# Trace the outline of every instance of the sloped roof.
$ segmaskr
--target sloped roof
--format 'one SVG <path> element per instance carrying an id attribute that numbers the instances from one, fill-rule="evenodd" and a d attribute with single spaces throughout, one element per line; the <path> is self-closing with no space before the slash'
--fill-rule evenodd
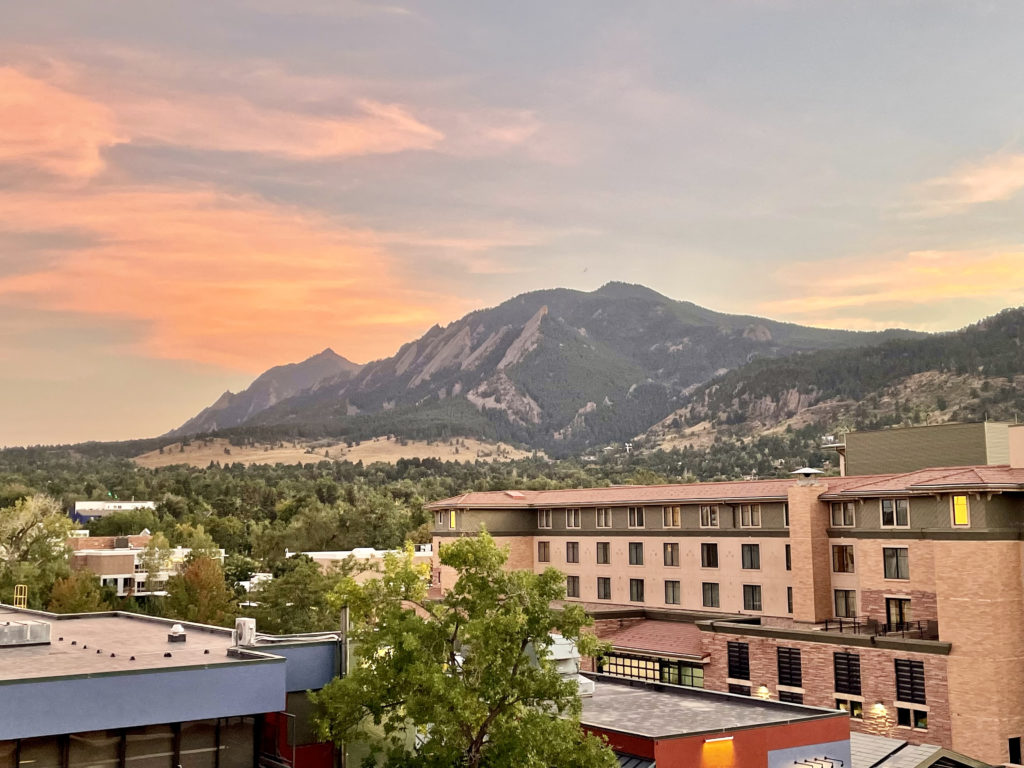
<path id="1" fill-rule="evenodd" d="M 646 619 L 610 634 L 606 635 L 601 639 L 612 644 L 613 648 L 624 651 L 633 651 L 673 656 L 703 657 L 700 640 L 702 632 L 694 623 Z"/>

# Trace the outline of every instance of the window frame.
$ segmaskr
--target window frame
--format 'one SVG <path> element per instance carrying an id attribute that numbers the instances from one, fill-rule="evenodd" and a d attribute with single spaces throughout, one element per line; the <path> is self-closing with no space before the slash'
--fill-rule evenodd
<path id="1" fill-rule="evenodd" d="M 667 567 L 680 567 L 680 546 L 678 542 L 663 542 L 663 565 Z"/>
<path id="2" fill-rule="evenodd" d="M 802 657 L 800 649 L 786 646 L 776 646 L 778 685 L 793 688 L 802 688 Z"/>
<path id="3" fill-rule="evenodd" d="M 785 571 L 792 571 L 792 557 L 791 544 L 787 543 L 784 545 L 785 563 Z"/>
<path id="4" fill-rule="evenodd" d="M 879 499 L 880 527 L 885 528 L 910 528 L 910 520 L 909 497 L 887 497 Z M 886 502 L 891 502 L 893 506 L 892 513 L 893 523 L 889 524 L 884 523 L 886 515 L 885 510 Z M 901 501 L 905 505 L 906 515 L 906 522 L 902 523 L 899 522 L 899 509 Z"/>
<path id="5" fill-rule="evenodd" d="M 835 528 L 848 528 L 855 527 L 856 523 L 856 501 L 834 501 L 830 503 L 830 527 Z M 839 511 L 839 522 L 836 522 L 837 518 L 835 513 Z M 847 511 L 849 514 L 849 522 L 847 522 Z"/>
<path id="6" fill-rule="evenodd" d="M 717 542 L 701 542 L 701 567 L 709 569 L 719 569 L 719 554 Z M 704 556 L 709 553 L 713 553 L 713 558 Z M 713 564 L 707 564 L 713 559 Z"/>
<path id="7" fill-rule="evenodd" d="M 741 543 L 741 570 L 748 570 L 757 571 L 761 570 L 760 547 L 759 543 Z"/>
<path id="8" fill-rule="evenodd" d="M 645 507 L 641 506 L 630 506 L 627 511 L 627 528 L 634 529 L 645 529 Z"/>
<path id="9" fill-rule="evenodd" d="M 597 577 L 597 584 L 596 599 L 601 600 L 611 600 L 612 592 L 611 577 Z M 607 588 L 606 594 L 602 595 L 602 586 Z"/>
<path id="10" fill-rule="evenodd" d="M 761 512 L 761 505 L 757 503 L 755 504 L 743 504 L 739 505 L 739 528 L 760 528 L 762 519 Z"/>
<path id="11" fill-rule="evenodd" d="M 566 529 L 578 529 L 582 527 L 581 512 L 580 508 L 565 508 L 565 525 Z"/>
<path id="12" fill-rule="evenodd" d="M 832 573 L 856 573 L 855 566 L 855 552 L 854 545 L 850 544 L 832 544 Z M 840 553 L 844 553 L 841 558 Z"/>
<path id="13" fill-rule="evenodd" d="M 540 529 L 552 529 L 552 509 L 537 509 L 537 527 Z"/>
<path id="14" fill-rule="evenodd" d="M 681 582 L 678 580 L 665 580 L 664 584 L 665 594 L 665 605 L 681 605 Z M 670 587 L 674 594 L 675 600 L 670 600 Z"/>
<path id="15" fill-rule="evenodd" d="M 631 566 L 644 566 L 644 549 L 643 542 L 628 542 L 628 564 Z M 634 553 L 639 551 L 639 556 L 638 560 L 634 560 Z"/>
<path id="16" fill-rule="evenodd" d="M 566 541 L 566 563 L 577 564 L 581 561 L 579 559 L 580 555 L 580 549 L 579 542 L 575 541 Z"/>
<path id="17" fill-rule="evenodd" d="M 894 662 L 894 673 L 897 704 L 901 704 L 927 706 L 926 681 L 924 662 L 920 660 L 896 658 Z M 910 694 L 906 696 L 902 694 Z"/>
<path id="18" fill-rule="evenodd" d="M 955 528 L 971 528 L 970 498 L 968 494 L 950 494 L 951 525 Z M 957 522 L 957 508 L 956 499 L 964 499 L 964 506 L 965 522 Z"/>
<path id="19" fill-rule="evenodd" d="M 457 523 L 456 510 L 451 508 L 449 516 L 449 529 L 453 530 L 457 528 Z"/>
<path id="20" fill-rule="evenodd" d="M 577 575 L 566 575 L 566 595 L 570 598 L 580 598 L 580 577 Z M 570 589 L 570 585 L 575 585 L 575 589 Z"/>
<path id="21" fill-rule="evenodd" d="M 681 528 L 682 508 L 680 505 L 662 505 L 663 524 L 663 528 L 672 529 Z"/>
<path id="22" fill-rule="evenodd" d="M 750 611 L 763 612 L 763 592 L 761 584 L 742 584 L 743 598 L 743 610 Z"/>
<path id="23" fill-rule="evenodd" d="M 613 527 L 612 518 L 612 507 L 599 507 L 595 509 L 595 527 L 604 529 Z"/>
<path id="24" fill-rule="evenodd" d="M 702 596 L 702 606 L 708 608 L 720 608 L 720 586 L 718 582 L 702 582 L 702 586 L 701 590 Z M 709 603 L 709 595 L 714 601 Z"/>
<path id="25" fill-rule="evenodd" d="M 551 563 L 550 545 L 550 541 L 537 541 L 537 563 Z"/>
<path id="26" fill-rule="evenodd" d="M 909 568 L 909 547 L 883 547 L 883 576 L 885 580 L 896 581 L 910 581 Z M 894 572 L 895 575 L 889 575 L 889 567 L 888 552 L 896 552 L 894 561 L 895 565 Z M 905 566 L 905 570 L 901 571 L 900 564 L 901 559 L 899 553 L 906 553 L 902 560 Z"/>
<path id="27" fill-rule="evenodd" d="M 847 651 L 834 651 L 833 656 L 833 671 L 834 693 L 843 696 L 862 696 L 861 658 L 860 654 Z"/>
<path id="28" fill-rule="evenodd" d="M 699 528 L 715 529 L 720 528 L 720 519 L 719 508 L 717 504 L 714 505 L 699 505 Z"/>
<path id="29" fill-rule="evenodd" d="M 645 601 L 645 580 L 642 578 L 630 578 L 629 582 L 629 602 L 644 603 Z"/>
<path id="30" fill-rule="evenodd" d="M 749 643 L 738 641 L 727 641 L 727 679 L 750 681 L 750 674 Z"/>
<path id="31" fill-rule="evenodd" d="M 596 542 L 595 560 L 597 565 L 611 565 L 611 553 L 610 542 Z M 602 549 L 605 554 L 605 560 L 601 559 Z"/>
<path id="32" fill-rule="evenodd" d="M 836 618 L 857 618 L 857 595 L 856 590 L 850 589 L 834 589 L 833 607 L 835 612 L 834 614 Z M 840 595 L 842 594 L 845 613 L 840 613 Z M 850 602 L 852 596 L 852 613 Z"/>

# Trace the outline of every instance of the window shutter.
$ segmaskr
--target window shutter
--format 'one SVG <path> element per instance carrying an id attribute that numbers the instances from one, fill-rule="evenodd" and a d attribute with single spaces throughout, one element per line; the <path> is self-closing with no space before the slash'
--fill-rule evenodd
<path id="1" fill-rule="evenodd" d="M 895 669 L 897 693 L 897 700 L 911 703 L 926 704 L 924 668 L 923 662 L 900 659 L 895 659 Z"/>
<path id="2" fill-rule="evenodd" d="M 799 649 L 793 648 L 781 647 L 777 649 L 777 659 L 779 684 L 784 685 L 798 687 L 802 687 L 802 673 L 801 654 Z"/>
<path id="3" fill-rule="evenodd" d="M 749 648 L 747 643 L 729 641 L 728 644 L 728 676 L 735 679 L 750 680 L 749 665 Z"/>
<path id="4" fill-rule="evenodd" d="M 835 652 L 834 657 L 835 692 L 842 693 L 861 695 L 860 659 L 858 654 Z"/>

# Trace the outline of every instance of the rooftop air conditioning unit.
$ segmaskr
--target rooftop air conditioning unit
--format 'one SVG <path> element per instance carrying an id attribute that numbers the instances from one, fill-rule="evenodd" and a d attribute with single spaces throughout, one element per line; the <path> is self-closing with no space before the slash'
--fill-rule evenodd
<path id="1" fill-rule="evenodd" d="M 234 633 L 236 646 L 251 646 L 256 644 L 256 620 L 253 618 L 237 618 Z"/>

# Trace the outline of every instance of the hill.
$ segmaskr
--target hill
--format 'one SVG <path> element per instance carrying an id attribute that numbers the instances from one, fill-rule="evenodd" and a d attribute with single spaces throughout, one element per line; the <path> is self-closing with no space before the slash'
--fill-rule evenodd
<path id="1" fill-rule="evenodd" d="M 232 412 L 249 414 L 227 429 L 234 442 L 288 434 L 306 437 L 332 436 L 356 439 L 391 433 L 418 440 L 463 435 L 513 442 L 563 454 L 590 445 L 631 438 L 679 408 L 687 392 L 717 375 L 759 358 L 774 358 L 818 350 L 841 350 L 921 335 L 905 331 L 866 333 L 804 327 L 757 317 L 721 314 L 687 302 L 675 301 L 643 286 L 611 283 L 593 292 L 558 289 L 526 293 L 493 308 L 476 311 L 444 328 L 436 326 L 420 338 L 403 346 L 395 356 L 329 376 L 258 411 L 240 407 Z M 199 416 L 174 433 L 178 435 L 225 431 L 226 420 Z"/>
<path id="2" fill-rule="evenodd" d="M 874 347 L 843 351 L 825 351 L 772 360 L 755 360 L 689 392 L 685 404 L 644 434 L 646 444 L 664 447 L 709 445 L 725 436 L 746 437 L 812 428 L 818 433 L 948 421 L 1011 420 L 1024 415 L 1024 308 L 1010 309 L 959 331 L 915 339 L 894 340 Z"/>

